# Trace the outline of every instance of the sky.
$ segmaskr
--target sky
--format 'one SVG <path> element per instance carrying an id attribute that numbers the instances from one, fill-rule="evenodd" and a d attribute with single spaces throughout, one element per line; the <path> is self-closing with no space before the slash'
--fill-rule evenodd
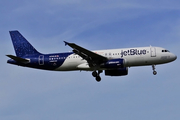
<path id="1" fill-rule="evenodd" d="M 157 76 L 152 75 L 152 66 L 136 67 L 129 68 L 129 75 L 120 77 L 109 77 L 101 73 L 102 81 L 98 83 L 92 76 L 90 72 L 83 71 L 59 72 L 46 71 L 34 69 L 11 65 L 5 62 L 9 59 L 5 55 L 10 54 L 15 55 L 12 43 L 10 38 L 9 31 L 14 30 L 20 31 L 36 49 L 42 53 L 56 53 L 68 51 L 73 51 L 70 47 L 64 45 L 63 41 L 73 42 L 81 46 L 90 50 L 148 46 L 157 46 L 165 48 L 180 57 L 179 49 L 180 50 L 180 0 L 122 0 L 57 0 L 0 0 L 0 53 L 1 59 L 0 66 L 0 119 L 3 120 L 68 120 L 121 120 L 167 120 L 171 119 L 175 120 L 179 120 L 180 116 L 180 97 L 179 93 L 180 89 L 179 72 L 180 64 L 179 59 L 171 63 L 156 66 Z"/>

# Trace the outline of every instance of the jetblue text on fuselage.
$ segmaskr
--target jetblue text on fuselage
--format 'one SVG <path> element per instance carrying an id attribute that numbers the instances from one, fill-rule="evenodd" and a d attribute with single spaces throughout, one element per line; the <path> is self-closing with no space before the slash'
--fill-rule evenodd
<path id="1" fill-rule="evenodd" d="M 123 51 L 122 49 L 121 53 L 121 57 L 125 56 L 134 55 L 144 55 L 148 52 L 144 49 L 143 50 L 133 49 L 128 49 L 130 50 L 128 50 Z"/>

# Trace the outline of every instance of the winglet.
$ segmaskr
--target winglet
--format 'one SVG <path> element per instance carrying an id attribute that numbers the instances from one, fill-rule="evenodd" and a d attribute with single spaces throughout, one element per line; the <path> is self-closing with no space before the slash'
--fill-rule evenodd
<path id="1" fill-rule="evenodd" d="M 68 42 L 64 41 L 65 45 L 65 46 L 69 44 Z"/>

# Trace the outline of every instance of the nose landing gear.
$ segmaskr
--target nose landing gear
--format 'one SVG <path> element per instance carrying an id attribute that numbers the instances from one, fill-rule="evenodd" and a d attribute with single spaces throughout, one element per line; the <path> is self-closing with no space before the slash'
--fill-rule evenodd
<path id="1" fill-rule="evenodd" d="M 152 65 L 153 73 L 155 76 L 157 73 L 155 70 L 155 65 Z"/>
<path id="2" fill-rule="evenodd" d="M 98 70 L 98 73 L 95 71 L 92 72 L 92 76 L 95 77 L 97 82 L 100 82 L 101 80 L 100 73 L 104 72 L 102 70 Z"/>

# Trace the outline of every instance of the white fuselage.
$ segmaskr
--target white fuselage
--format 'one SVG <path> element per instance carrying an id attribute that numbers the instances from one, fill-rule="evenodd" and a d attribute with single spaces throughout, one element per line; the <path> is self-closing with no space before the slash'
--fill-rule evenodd
<path id="1" fill-rule="evenodd" d="M 167 50 L 163 48 L 159 47 L 155 47 L 149 46 L 151 47 L 144 47 L 130 48 L 118 49 L 100 50 L 92 51 L 94 52 L 109 59 L 121 58 L 125 60 L 124 67 L 142 66 L 149 65 L 154 65 L 167 63 L 175 60 L 177 56 Z M 55 70 L 57 71 L 61 71 L 78 70 L 94 70 L 94 68 L 90 68 L 86 60 L 82 59 L 79 55 L 73 54 L 71 54 L 66 58 L 64 62 L 60 67 Z M 102 70 L 104 69 L 100 68 L 98 69 L 102 69 Z"/>

